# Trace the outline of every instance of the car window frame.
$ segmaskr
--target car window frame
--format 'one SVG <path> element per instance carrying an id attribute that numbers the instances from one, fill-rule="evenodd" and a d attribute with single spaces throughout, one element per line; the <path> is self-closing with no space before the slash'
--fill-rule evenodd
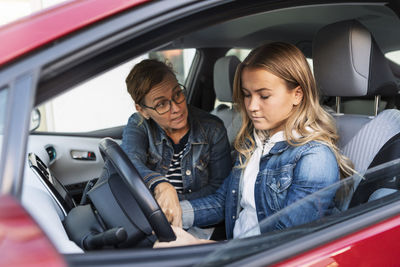
<path id="1" fill-rule="evenodd" d="M 55 81 L 61 77 L 68 77 L 69 73 L 65 76 L 61 76 L 56 73 L 63 73 L 68 62 L 68 60 L 62 62 L 57 60 L 63 57 L 67 57 L 69 53 L 73 53 L 75 49 L 79 50 L 81 48 L 86 44 L 90 45 L 92 43 L 82 42 L 78 43 L 82 46 L 73 45 L 71 49 L 67 47 L 72 44 L 69 39 L 64 42 L 61 42 L 46 50 L 33 54 L 27 58 L 18 62 L 13 66 L 5 72 L 0 74 L 0 85 L 5 79 L 5 75 L 13 71 L 16 73 L 21 74 L 23 70 L 33 71 L 32 76 L 38 75 L 34 72 L 39 73 L 38 69 L 43 67 L 45 71 L 43 74 L 47 75 L 47 85 L 43 79 L 38 88 L 49 88 L 49 86 L 56 86 L 56 83 L 50 83 Z M 152 257 L 155 255 L 161 253 L 158 251 L 152 254 L 153 250 L 138 250 L 133 252 L 131 251 L 112 252 L 108 253 L 101 252 L 97 253 L 88 253 L 88 255 L 78 255 L 79 261 L 85 258 L 90 260 L 96 257 L 99 259 L 105 259 L 99 255 L 116 255 L 115 262 L 121 262 L 129 260 L 130 263 L 134 257 L 132 254 L 136 254 L 137 258 L 142 258 L 148 252 L 147 256 Z M 38 91 L 36 97 L 36 103 L 40 103 L 45 100 L 57 94 L 61 91 L 72 85 L 68 83 L 65 88 L 63 87 L 50 90 L 50 88 L 48 93 Z M 378 221 L 383 220 L 381 219 L 389 215 L 388 210 L 394 211 L 391 205 L 383 207 L 385 209 L 381 213 L 377 213 L 374 217 Z M 168 252 L 171 251 L 175 251 L 176 253 L 181 255 L 182 251 L 186 250 L 183 248 L 177 248 L 173 249 L 166 249 L 163 255 L 169 255 Z M 32 105 L 27 105 L 25 109 L 28 111 L 25 116 L 21 115 L 21 118 L 26 119 L 26 121 L 29 121 L 30 115 L 30 110 L 32 109 Z M 82 31 L 81 33 L 77 34 L 72 38 L 76 40 L 84 35 L 88 31 Z M 35 93 L 36 83 L 33 78 L 32 83 L 33 85 L 29 91 L 33 94 Z M 221 244 L 217 244 L 215 245 L 206 245 L 207 247 L 206 251 L 210 251 Z M 26 148 L 26 142 L 27 138 L 28 130 L 24 131 L 25 137 L 25 145 L 22 144 L 20 145 Z M 131 53 L 139 53 L 136 51 L 142 51 L 147 49 L 142 47 L 135 50 Z M 25 157 L 17 158 L 18 162 L 22 164 Z M 57 77 L 53 77 L 51 73 L 51 69 L 56 70 L 55 74 Z M 193 253 L 200 249 L 196 247 L 187 249 L 192 249 Z M 99 27 L 92 31 L 98 32 L 103 28 Z M 399 206 L 394 210 L 396 210 L 396 215 L 399 214 Z M 129 14 L 129 19 L 132 20 L 131 13 L 128 12 L 124 15 Z M 98 40 L 92 36 L 90 40 Z M 150 7 L 154 8 L 153 4 L 145 7 Z M 26 123 L 27 130 L 29 127 L 29 123 Z M 88 54 L 91 52 L 87 51 L 83 53 L 83 56 L 86 52 Z M 80 77 L 81 81 L 86 77 Z M 150 26 L 155 26 L 151 22 Z M 18 104 L 18 101 L 15 100 L 14 102 Z M 29 63 L 27 65 L 23 66 L 25 63 Z M 62 49 L 66 49 L 64 53 Z M 8 77 L 6 81 L 10 81 Z M 22 178 L 22 174 L 18 176 Z M 114 23 L 118 20 L 113 20 Z M 382 217 L 382 214 L 386 216 Z M 292 252 L 295 250 L 289 250 Z M 256 255 L 257 257 L 262 255 Z M 105 261 L 103 264 L 107 264 Z M 18 138 L 23 138 L 24 136 Z M 141 36 L 140 34 L 137 36 Z M 301 243 L 298 244 L 302 245 Z"/>
<path id="2" fill-rule="evenodd" d="M 6 74 L 0 72 L 0 88 L 7 88 L 6 112 L 7 116 L 4 120 L 4 124 L 2 146 L 0 149 L 1 156 L 0 167 L 0 186 L 1 194 L 7 194 L 12 195 L 18 199 L 21 198 L 24 167 L 23 161 L 26 157 L 27 145 L 27 141 L 29 133 L 31 111 L 33 108 L 34 96 L 39 75 L 39 69 L 34 69 L 20 74 L 20 69 L 16 68 Z"/>

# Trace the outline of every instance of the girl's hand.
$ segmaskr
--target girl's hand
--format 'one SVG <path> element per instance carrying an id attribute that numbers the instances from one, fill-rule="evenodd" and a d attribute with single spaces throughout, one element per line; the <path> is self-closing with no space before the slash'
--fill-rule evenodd
<path id="1" fill-rule="evenodd" d="M 176 236 L 176 240 L 175 241 L 167 242 L 160 242 L 157 240 L 153 246 L 153 248 L 163 248 L 170 247 L 183 246 L 208 243 L 216 242 L 212 240 L 199 239 L 188 233 L 186 231 L 179 227 L 172 226 L 172 228 Z"/>

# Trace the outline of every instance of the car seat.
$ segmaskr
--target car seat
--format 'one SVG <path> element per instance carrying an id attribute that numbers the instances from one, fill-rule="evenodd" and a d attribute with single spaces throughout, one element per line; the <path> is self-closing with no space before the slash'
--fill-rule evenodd
<path id="1" fill-rule="evenodd" d="M 392 138 L 398 139 L 400 130 L 400 111 L 395 109 L 387 109 L 374 116 L 347 114 L 340 113 L 340 97 L 350 97 L 375 96 L 376 114 L 380 96 L 394 96 L 398 94 L 398 89 L 395 78 L 392 73 L 387 61 L 370 32 L 358 21 L 350 20 L 327 25 L 318 31 L 313 41 L 313 58 L 314 72 L 318 87 L 325 96 L 336 96 L 336 113 L 332 114 L 336 120 L 340 141 L 338 145 L 344 155 L 351 159 L 358 174 L 355 178 L 352 190 L 348 197 L 339 204 L 339 209 L 343 210 L 348 208 L 355 191 L 358 190 L 357 194 L 365 196 L 365 201 L 369 200 L 365 190 L 358 186 L 365 173 L 375 158 L 385 158 L 380 162 L 385 162 L 400 157 L 400 152 Z"/>
<path id="2" fill-rule="evenodd" d="M 236 70 L 237 66 L 240 64 L 240 60 L 235 56 L 225 56 L 217 60 L 214 66 L 214 88 L 216 95 L 217 100 L 221 102 L 216 108 L 210 112 L 220 118 L 223 122 L 227 130 L 228 136 L 229 141 L 232 146 L 237 133 L 239 131 L 241 124 L 241 116 L 239 112 L 234 109 L 233 105 L 233 101 L 232 97 L 233 93 L 233 83 Z"/>

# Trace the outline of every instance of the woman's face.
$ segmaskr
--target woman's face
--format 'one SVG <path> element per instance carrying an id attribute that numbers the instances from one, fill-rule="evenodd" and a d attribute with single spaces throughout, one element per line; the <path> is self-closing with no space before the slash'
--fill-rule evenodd
<path id="1" fill-rule="evenodd" d="M 289 117 L 293 108 L 301 102 L 303 96 L 303 92 L 299 86 L 291 90 L 289 90 L 284 80 L 265 70 L 260 68 L 251 68 L 245 67 L 242 72 L 241 77 L 241 82 L 245 105 L 247 113 L 255 128 L 259 130 L 268 130 L 271 136 L 277 132 L 283 130 L 285 122 Z"/>
<path id="2" fill-rule="evenodd" d="M 136 108 L 146 119 L 151 118 L 162 128 L 168 133 L 166 134 L 172 134 L 183 131 L 185 132 L 188 128 L 188 111 L 186 101 L 185 99 L 182 103 L 178 104 L 173 101 L 171 101 L 171 107 L 169 111 L 164 114 L 160 115 L 156 110 L 149 108 L 144 107 L 140 105 L 136 105 Z M 176 78 L 171 75 L 167 75 L 163 81 L 153 87 L 146 95 L 143 103 L 148 107 L 155 107 L 166 100 L 170 100 L 175 96 L 181 92 L 181 88 L 178 84 Z"/>

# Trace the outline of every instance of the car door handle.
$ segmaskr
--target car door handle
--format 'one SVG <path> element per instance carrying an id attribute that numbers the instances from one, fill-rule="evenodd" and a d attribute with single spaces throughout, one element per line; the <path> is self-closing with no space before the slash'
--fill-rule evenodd
<path id="1" fill-rule="evenodd" d="M 72 150 L 71 151 L 71 157 L 76 160 L 94 161 L 96 160 L 96 156 L 94 152 L 90 151 Z"/>

